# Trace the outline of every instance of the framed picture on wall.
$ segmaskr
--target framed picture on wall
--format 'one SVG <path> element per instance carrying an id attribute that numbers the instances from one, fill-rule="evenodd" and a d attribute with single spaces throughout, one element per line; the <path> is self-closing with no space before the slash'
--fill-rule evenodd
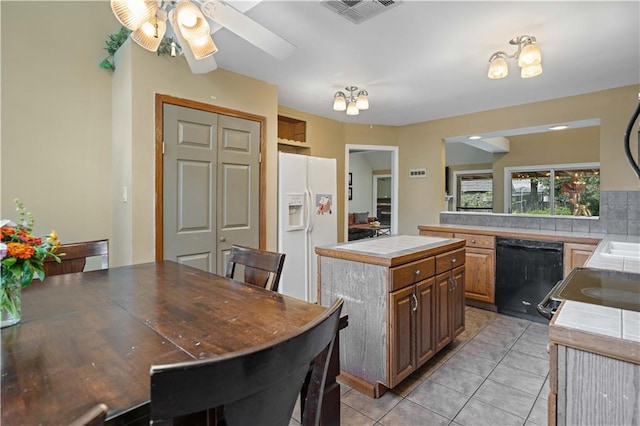
<path id="1" fill-rule="evenodd" d="M 349 174 L 348 185 L 351 186 L 352 184 L 352 174 L 350 171 Z"/>
<path id="2" fill-rule="evenodd" d="M 348 190 L 348 200 L 352 200 L 352 187 L 349 187 Z"/>

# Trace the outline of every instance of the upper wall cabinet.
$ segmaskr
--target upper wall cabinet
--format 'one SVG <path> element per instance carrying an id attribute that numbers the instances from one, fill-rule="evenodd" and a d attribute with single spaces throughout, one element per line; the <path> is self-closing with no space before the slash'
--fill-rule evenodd
<path id="1" fill-rule="evenodd" d="M 310 144 L 308 134 L 308 127 L 306 121 L 286 116 L 278 115 L 278 151 L 302 154 L 310 154 L 311 145 Z"/>

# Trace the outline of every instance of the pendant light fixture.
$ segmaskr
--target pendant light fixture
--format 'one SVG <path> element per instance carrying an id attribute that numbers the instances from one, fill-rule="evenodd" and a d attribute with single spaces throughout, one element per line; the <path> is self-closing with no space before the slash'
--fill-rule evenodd
<path id="1" fill-rule="evenodd" d="M 344 88 L 350 94 L 346 95 L 341 91 L 335 92 L 334 98 L 333 109 L 337 111 L 346 111 L 346 115 L 358 115 L 360 110 L 365 110 L 369 108 L 368 92 L 365 90 L 360 90 L 356 96 L 355 92 L 358 90 L 358 86 L 348 86 Z"/>
<path id="2" fill-rule="evenodd" d="M 488 72 L 488 78 L 493 79 L 505 78 L 508 74 L 508 68 L 507 59 L 518 59 L 518 64 L 521 68 L 521 78 L 527 78 L 534 77 L 542 73 L 541 58 L 541 53 L 539 48 L 536 44 L 536 37 L 527 35 L 521 35 L 510 40 L 509 43 L 512 45 L 517 46 L 517 50 L 514 54 L 510 55 L 503 51 L 498 51 L 492 54 L 489 59 L 490 64 Z"/>

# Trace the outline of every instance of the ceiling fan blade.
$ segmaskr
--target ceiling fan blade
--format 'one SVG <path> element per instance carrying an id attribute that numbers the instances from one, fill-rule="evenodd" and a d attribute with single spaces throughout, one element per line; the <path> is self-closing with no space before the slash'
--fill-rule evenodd
<path id="1" fill-rule="evenodd" d="M 206 17 L 216 22 L 267 53 L 279 59 L 284 59 L 290 55 L 296 48 L 294 45 L 261 25 L 229 5 L 219 0 L 206 0 L 201 2 L 201 10 Z"/>
<path id="2" fill-rule="evenodd" d="M 187 41 L 182 36 L 175 20 L 175 14 L 173 9 L 169 13 L 169 19 L 173 31 L 181 47 L 181 49 L 193 74 L 202 74 L 210 72 L 214 70 L 218 67 L 213 55 L 199 60 L 196 59 L 190 49 Z"/>

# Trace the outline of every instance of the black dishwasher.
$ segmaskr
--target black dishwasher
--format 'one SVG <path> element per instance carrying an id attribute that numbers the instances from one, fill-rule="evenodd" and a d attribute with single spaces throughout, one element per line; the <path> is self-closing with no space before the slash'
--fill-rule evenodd
<path id="1" fill-rule="evenodd" d="M 496 272 L 495 299 L 498 312 L 539 322 L 549 322 L 538 314 L 536 306 L 563 277 L 563 243 L 554 241 L 542 241 L 525 239 L 503 238 L 498 237 L 496 241 Z"/>

